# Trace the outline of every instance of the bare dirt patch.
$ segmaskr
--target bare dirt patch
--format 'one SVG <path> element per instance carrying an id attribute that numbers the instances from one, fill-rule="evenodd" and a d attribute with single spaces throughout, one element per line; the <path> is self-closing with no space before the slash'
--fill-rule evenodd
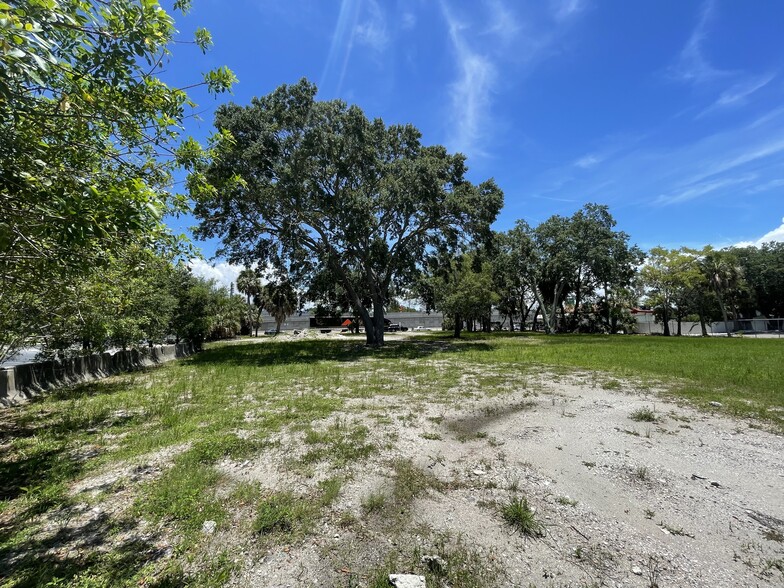
<path id="1" fill-rule="evenodd" d="M 784 438 L 743 423 L 703 413 L 636 390 L 632 382 L 616 382 L 607 390 L 587 376 L 542 376 L 522 389 L 488 399 L 481 392 L 482 374 L 475 374 L 460 383 L 477 395 L 451 404 L 422 402 L 416 413 L 393 397 L 373 397 L 352 409 L 352 418 L 363 419 L 380 451 L 340 469 L 344 482 L 339 497 L 311 536 L 300 543 L 247 552 L 232 585 L 350 586 L 367 584 L 375 568 L 394 555 L 398 562 L 415 561 L 408 556 L 435 550 L 435 537 L 458 538 L 497 572 L 492 582 L 502 586 L 779 586 L 784 580 Z M 361 505 L 371 494 L 392 497 L 396 483 L 393 460 L 406 460 L 441 482 L 383 515 L 365 513 Z M 497 509 L 515 496 L 526 497 L 546 531 L 542 538 L 526 538 L 504 523 Z M 245 467 L 248 475 L 285 489 L 301 487 L 285 463 L 286 444 Z M 643 407 L 655 416 L 647 423 L 630 416 Z M 383 424 L 369 415 L 386 414 Z"/>

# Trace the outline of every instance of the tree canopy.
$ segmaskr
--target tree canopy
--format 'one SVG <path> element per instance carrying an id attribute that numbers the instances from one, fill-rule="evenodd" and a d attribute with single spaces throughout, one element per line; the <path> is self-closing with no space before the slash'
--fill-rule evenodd
<path id="1" fill-rule="evenodd" d="M 12 3 L 0 2 L 0 42 L 3 64 L 0 73 L 0 265 L 0 330 L 14 330 L 0 345 L 0 358 L 41 326 L 8 317 L 24 317 L 36 298 L 48 295 L 58 284 L 89 272 L 130 246 L 171 246 L 173 242 L 161 220 L 165 212 L 183 209 L 185 201 L 167 193 L 176 159 L 178 135 L 190 103 L 184 90 L 169 87 L 159 79 L 176 33 L 172 19 L 157 0 L 22 0 Z M 213 93 L 228 90 L 235 78 L 229 70 L 222 68 L 204 74 L 202 81 Z M 211 44 L 209 33 L 200 28 L 194 42 L 204 51 Z M 188 0 L 174 1 L 176 11 L 188 10 Z"/>
<path id="2" fill-rule="evenodd" d="M 463 240 L 489 234 L 489 227 L 502 206 L 503 194 L 491 179 L 476 186 L 466 179 L 465 156 L 448 153 L 444 146 L 423 146 L 420 132 L 411 125 L 386 125 L 381 119 L 368 120 L 361 109 L 338 100 L 316 101 L 316 87 L 304 79 L 295 85 L 283 86 L 245 106 L 230 104 L 219 107 L 215 119 L 217 133 L 210 160 L 195 166 L 189 177 L 189 189 L 196 202 L 195 213 L 200 219 L 199 236 L 222 238 L 222 253 L 234 262 L 282 265 L 291 275 L 312 276 L 327 271 L 341 284 L 365 327 L 368 344 L 383 344 L 384 308 L 394 281 L 409 281 L 429 248 L 454 249 Z M 362 301 L 366 295 L 371 300 L 372 314 Z"/>

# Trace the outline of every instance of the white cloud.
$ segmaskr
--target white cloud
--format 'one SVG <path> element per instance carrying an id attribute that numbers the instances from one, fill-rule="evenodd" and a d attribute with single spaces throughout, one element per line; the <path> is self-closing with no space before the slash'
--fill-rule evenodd
<path id="1" fill-rule="evenodd" d="M 193 258 L 188 264 L 193 274 L 206 279 L 212 279 L 228 289 L 233 282 L 236 288 L 236 280 L 240 272 L 243 268 L 240 266 L 232 265 L 226 262 L 222 262 L 211 264 L 203 259 Z"/>
<path id="2" fill-rule="evenodd" d="M 403 30 L 410 30 L 414 28 L 417 23 L 417 19 L 416 15 L 410 12 L 404 12 L 401 17 L 401 26 Z"/>
<path id="3" fill-rule="evenodd" d="M 332 39 L 329 52 L 321 75 L 318 87 L 323 91 L 328 82 L 334 87 L 334 95 L 340 95 L 352 50 L 361 7 L 360 0 L 342 0 L 338 20 L 332 34 Z"/>
<path id="4" fill-rule="evenodd" d="M 386 48 L 389 42 L 389 36 L 387 32 L 386 20 L 379 4 L 375 0 L 371 0 L 367 3 L 368 11 L 368 15 L 366 19 L 355 26 L 353 34 L 355 39 L 358 44 L 365 45 L 378 52 L 383 52 Z"/>
<path id="5" fill-rule="evenodd" d="M 486 32 L 499 38 L 505 44 L 511 43 L 520 31 L 521 27 L 514 13 L 499 0 L 488 0 L 487 5 L 490 12 L 490 23 Z"/>
<path id="6" fill-rule="evenodd" d="M 784 178 L 779 178 L 767 182 L 753 187 L 746 190 L 746 194 L 755 194 L 760 193 L 784 186 Z"/>
<path id="7" fill-rule="evenodd" d="M 784 242 L 784 219 L 782 219 L 782 224 L 778 227 L 770 231 L 755 241 L 746 241 L 735 244 L 736 247 L 746 247 L 753 246 L 758 247 L 769 242 Z"/>
<path id="8" fill-rule="evenodd" d="M 490 95 L 497 76 L 496 67 L 489 58 L 473 51 L 469 46 L 464 34 L 467 26 L 459 22 L 447 7 L 446 3 L 442 1 L 441 8 L 449 29 L 449 34 L 456 57 L 460 77 L 450 86 L 454 129 L 451 142 L 454 149 L 466 153 L 480 151 L 479 139 L 487 117 L 487 110 L 490 104 Z"/>
<path id="9" fill-rule="evenodd" d="M 746 103 L 749 96 L 768 85 L 775 78 L 775 74 L 769 74 L 744 81 L 735 84 L 723 92 L 715 102 L 707 108 L 698 114 L 696 118 L 700 118 L 717 110 L 740 106 Z"/>
<path id="10" fill-rule="evenodd" d="M 726 187 L 750 182 L 756 179 L 756 175 L 751 174 L 737 178 L 728 178 L 695 183 L 685 188 L 667 194 L 663 194 L 658 197 L 656 201 L 657 204 L 666 204 L 682 203 Z"/>
<path id="11" fill-rule="evenodd" d="M 455 59 L 457 76 L 448 87 L 450 106 L 448 123 L 451 129 L 445 142 L 450 149 L 461 151 L 471 156 L 483 155 L 492 137 L 503 126 L 492 115 L 495 93 L 503 92 L 506 86 L 520 84 L 523 77 L 554 51 L 554 44 L 576 23 L 574 18 L 554 22 L 551 13 L 534 10 L 520 10 L 520 4 L 503 0 L 485 0 L 481 3 L 458 3 L 441 0 L 440 6 Z M 570 16 L 582 10 L 584 1 L 568 0 L 557 4 L 557 9 Z"/>
<path id="12" fill-rule="evenodd" d="M 717 161 L 710 165 L 702 165 L 706 170 L 691 177 L 688 183 L 694 183 L 731 170 L 738 167 L 775 155 L 784 151 L 784 139 L 775 139 L 773 140 L 764 142 L 747 149 L 731 158 Z"/>
<path id="13" fill-rule="evenodd" d="M 674 78 L 686 82 L 699 84 L 729 75 L 733 72 L 718 69 L 712 66 L 704 55 L 703 44 L 707 36 L 707 26 L 714 13 L 715 3 L 711 0 L 707 0 L 703 3 L 700 13 L 699 21 L 681 52 L 677 62 L 669 71 Z"/>
<path id="14" fill-rule="evenodd" d="M 588 154 L 575 161 L 574 165 L 584 169 L 588 169 L 600 163 L 603 159 L 602 157 L 594 154 Z"/>
<path id="15" fill-rule="evenodd" d="M 553 3 L 553 15 L 557 21 L 564 20 L 576 14 L 584 9 L 585 3 L 581 0 L 556 0 Z"/>

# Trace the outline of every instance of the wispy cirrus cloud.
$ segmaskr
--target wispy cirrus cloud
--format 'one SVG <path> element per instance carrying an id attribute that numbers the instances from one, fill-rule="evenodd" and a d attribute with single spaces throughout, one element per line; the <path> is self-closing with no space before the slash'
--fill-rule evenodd
<path id="1" fill-rule="evenodd" d="M 749 97 L 769 84 L 776 76 L 775 74 L 766 74 L 762 76 L 757 76 L 734 84 L 722 92 L 715 102 L 699 113 L 696 118 L 702 118 L 702 117 L 720 110 L 743 105 L 747 103 Z"/>
<path id="2" fill-rule="evenodd" d="M 553 22 L 552 14 L 541 15 L 541 11 L 521 11 L 518 4 L 497 0 L 487 0 L 458 8 L 442 0 L 440 6 L 455 61 L 457 77 L 449 86 L 450 113 L 449 122 L 452 127 L 447 143 L 449 147 L 471 155 L 487 155 L 486 145 L 499 125 L 492 115 L 495 92 L 501 92 L 508 83 L 510 70 L 517 81 L 547 56 L 551 47 L 571 24 L 566 22 Z M 553 5 L 555 12 L 562 11 L 571 15 L 583 10 L 584 2 L 577 0 L 564 0 Z"/>
<path id="3" fill-rule="evenodd" d="M 456 58 L 458 70 L 458 79 L 452 83 L 450 90 L 451 106 L 454 123 L 454 127 L 450 141 L 452 148 L 461 152 L 481 153 L 480 134 L 486 122 L 494 84 L 497 78 L 497 69 L 490 58 L 472 49 L 467 38 L 466 32 L 470 25 L 463 23 L 452 12 L 445 2 L 441 2 L 441 8 L 448 27 L 449 36 Z"/>
<path id="4" fill-rule="evenodd" d="M 759 194 L 784 187 L 784 109 L 775 109 L 745 124 L 733 126 L 681 144 L 661 143 L 661 137 L 654 133 L 613 141 L 612 149 L 599 149 L 546 171 L 531 186 L 531 193 L 546 195 L 550 198 L 568 199 L 578 197 L 583 200 L 597 199 L 617 207 L 634 206 L 649 210 L 651 206 L 661 209 L 669 207 L 683 207 L 709 199 L 724 206 L 733 207 L 748 204 L 747 194 Z M 765 120 L 765 124 L 758 124 L 758 120 Z"/>
<path id="5" fill-rule="evenodd" d="M 376 0 L 367 0 L 367 15 L 363 20 L 355 25 L 354 32 L 356 43 L 367 46 L 377 52 L 382 52 L 387 48 L 390 39 L 387 29 L 386 19 L 380 5 Z"/>
<path id="6" fill-rule="evenodd" d="M 354 36 L 361 8 L 361 0 L 342 0 L 337 22 L 333 31 L 330 47 L 322 72 L 318 87 L 323 89 L 329 86 L 334 89 L 334 94 L 339 95 L 344 81 L 354 42 Z"/>
<path id="7" fill-rule="evenodd" d="M 583 10 L 586 4 L 585 0 L 555 0 L 552 2 L 553 10 L 553 15 L 556 20 L 564 20 L 570 18 Z"/>
<path id="8" fill-rule="evenodd" d="M 390 42 L 387 20 L 382 7 L 377 0 L 342 0 L 338 17 L 333 33 L 329 51 L 322 72 L 319 84 L 319 88 L 329 88 L 334 95 L 341 94 L 352 54 L 355 45 L 369 47 L 375 54 L 381 54 L 386 50 Z"/>
<path id="9" fill-rule="evenodd" d="M 668 193 L 659 195 L 654 203 L 666 205 L 680 203 L 698 198 L 721 189 L 742 184 L 747 184 L 755 180 L 758 176 L 754 174 L 749 174 L 734 178 L 725 178 L 706 181 L 696 182 Z"/>
<path id="10" fill-rule="evenodd" d="M 521 30 L 521 26 L 517 18 L 511 9 L 499 0 L 490 0 L 486 3 L 489 13 L 489 25 L 486 31 L 489 34 L 497 37 L 505 44 L 511 43 Z"/>
<path id="11" fill-rule="evenodd" d="M 600 163 L 604 158 L 602 156 L 595 154 L 587 154 L 574 162 L 574 166 L 584 169 L 588 169 Z"/>
<path id="12" fill-rule="evenodd" d="M 746 194 L 757 194 L 769 191 L 778 188 L 784 188 L 784 178 L 777 178 L 753 187 L 746 190 Z"/>
<path id="13" fill-rule="evenodd" d="M 404 30 L 411 30 L 415 28 L 417 23 L 417 18 L 415 14 L 411 12 L 404 12 L 401 16 L 401 28 Z"/>
<path id="14" fill-rule="evenodd" d="M 712 0 L 706 0 L 701 8 L 698 22 L 674 65 L 669 70 L 669 74 L 675 79 L 685 82 L 699 84 L 731 75 L 736 72 L 719 69 L 713 66 L 705 55 L 703 45 L 707 37 L 707 27 L 714 14 L 716 3 Z"/>

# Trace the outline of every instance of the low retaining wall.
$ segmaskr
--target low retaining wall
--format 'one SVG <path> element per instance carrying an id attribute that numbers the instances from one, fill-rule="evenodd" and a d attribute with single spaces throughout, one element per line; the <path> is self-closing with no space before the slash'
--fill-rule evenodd
<path id="1" fill-rule="evenodd" d="M 125 350 L 112 353 L 107 352 L 63 360 L 55 360 L 26 364 L 0 369 L 0 405 L 7 406 L 24 402 L 44 391 L 68 385 L 102 378 L 115 374 L 162 363 L 193 354 L 193 345 L 182 343 L 170 345 L 158 345 L 150 348 Z"/>

